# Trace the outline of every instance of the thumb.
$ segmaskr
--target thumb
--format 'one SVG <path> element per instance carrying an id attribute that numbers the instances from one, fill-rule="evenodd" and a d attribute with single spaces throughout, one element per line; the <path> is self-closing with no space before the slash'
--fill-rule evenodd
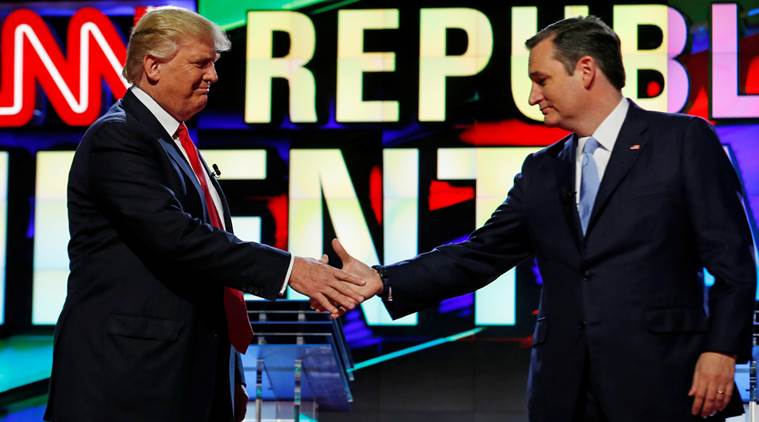
<path id="1" fill-rule="evenodd" d="M 319 262 L 323 264 L 328 264 L 329 262 L 329 260 L 328 255 L 324 254 L 323 254 L 320 259 Z"/>
<path id="2" fill-rule="evenodd" d="M 353 259 L 349 253 L 345 249 L 337 238 L 332 239 L 332 246 L 338 256 L 343 263 L 344 264 Z"/>
<path id="3" fill-rule="evenodd" d="M 696 394 L 697 390 L 697 386 L 698 382 L 697 373 L 694 373 L 692 383 L 687 395 L 689 396 L 693 396 Z"/>

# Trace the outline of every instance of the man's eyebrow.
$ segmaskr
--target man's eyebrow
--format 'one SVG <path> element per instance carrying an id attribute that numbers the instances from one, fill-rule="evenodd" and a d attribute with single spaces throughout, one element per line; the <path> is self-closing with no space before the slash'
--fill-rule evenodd
<path id="1" fill-rule="evenodd" d="M 529 76 L 531 79 L 543 77 L 547 77 L 548 76 L 539 71 L 534 71 L 529 73 Z"/>

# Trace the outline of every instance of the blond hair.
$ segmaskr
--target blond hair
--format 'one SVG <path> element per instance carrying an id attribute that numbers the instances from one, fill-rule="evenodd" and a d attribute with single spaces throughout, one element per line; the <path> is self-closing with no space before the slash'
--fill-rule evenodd
<path id="1" fill-rule="evenodd" d="M 130 82 L 135 82 L 142 74 L 143 70 L 142 65 L 144 57 L 149 55 L 162 59 L 170 59 L 176 52 L 178 43 L 184 38 L 191 37 L 213 39 L 216 51 L 220 52 L 229 50 L 232 44 L 222 29 L 217 25 L 201 15 L 186 9 L 170 6 L 165 6 L 149 10 L 138 22 L 133 29 L 128 42 L 126 62 L 122 74 Z"/>

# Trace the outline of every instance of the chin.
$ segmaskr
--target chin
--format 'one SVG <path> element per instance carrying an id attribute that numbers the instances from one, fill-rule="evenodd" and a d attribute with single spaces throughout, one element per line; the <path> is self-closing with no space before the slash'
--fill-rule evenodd
<path id="1" fill-rule="evenodd" d="M 560 121 L 561 120 L 556 117 L 549 113 L 549 114 L 545 115 L 544 118 L 544 125 L 551 127 L 554 127 L 559 126 Z"/>
<path id="2" fill-rule="evenodd" d="M 196 114 L 201 111 L 206 107 L 207 103 L 207 98 L 203 98 L 203 99 L 195 103 L 196 104 L 192 107 L 193 109 L 193 114 Z"/>

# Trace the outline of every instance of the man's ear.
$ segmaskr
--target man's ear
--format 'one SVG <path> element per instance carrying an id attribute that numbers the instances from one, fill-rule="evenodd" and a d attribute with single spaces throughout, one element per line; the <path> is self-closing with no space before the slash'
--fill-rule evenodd
<path id="1" fill-rule="evenodd" d="M 583 56 L 576 62 L 575 72 L 579 72 L 579 76 L 581 77 L 583 84 L 584 88 L 589 88 L 593 83 L 596 77 L 597 71 L 598 71 L 597 64 L 594 59 L 590 56 Z"/>
<path id="2" fill-rule="evenodd" d="M 152 83 L 158 82 L 160 79 L 160 74 L 162 62 L 155 57 L 150 55 L 146 55 L 143 59 L 143 72 L 147 79 Z"/>

